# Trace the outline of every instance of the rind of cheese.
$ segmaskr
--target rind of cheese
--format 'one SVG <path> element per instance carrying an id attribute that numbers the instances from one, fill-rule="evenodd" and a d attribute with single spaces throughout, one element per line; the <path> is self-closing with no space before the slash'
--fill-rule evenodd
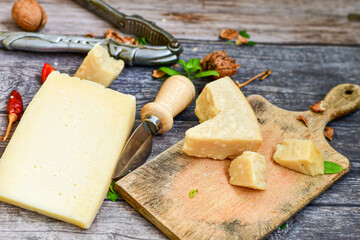
<path id="1" fill-rule="evenodd" d="M 264 156 L 258 153 L 247 151 L 245 151 L 242 155 L 236 158 L 231 162 L 229 171 L 230 177 L 230 184 L 245 187 L 262 190 L 265 190 L 267 186 L 266 183 L 266 172 L 267 170 L 265 158 Z"/>
<path id="2" fill-rule="evenodd" d="M 77 71 L 74 76 L 79 78 L 88 80 L 96 82 L 106 87 L 110 86 L 111 84 L 121 72 L 124 67 L 124 60 L 116 60 L 110 56 L 107 50 L 103 46 L 97 45 L 90 50 Z"/>
<path id="3" fill-rule="evenodd" d="M 273 158 L 278 164 L 289 169 L 300 172 L 307 175 L 315 176 L 320 174 L 324 174 L 324 159 L 322 155 L 319 151 L 315 146 L 311 140 L 285 139 L 282 144 L 278 144 L 275 152 Z"/>
<path id="4" fill-rule="evenodd" d="M 186 131 L 185 136 L 185 142 L 182 150 L 190 156 L 203 157 L 207 157 L 217 159 L 233 158 L 239 155 L 244 151 L 257 151 L 260 147 L 263 141 L 261 135 L 257 119 L 251 107 L 245 97 L 237 86 L 229 77 L 226 77 L 207 84 L 198 98 L 196 102 L 196 107 L 195 112 L 199 119 L 200 124 Z"/>
<path id="5" fill-rule="evenodd" d="M 27 209 L 86 228 L 90 226 L 98 211 L 107 192 L 115 166 L 128 137 L 132 130 L 135 116 L 135 97 L 109 89 L 105 89 L 102 85 L 56 72 L 52 72 L 28 106 L 15 131 L 0 161 L 0 200 Z"/>

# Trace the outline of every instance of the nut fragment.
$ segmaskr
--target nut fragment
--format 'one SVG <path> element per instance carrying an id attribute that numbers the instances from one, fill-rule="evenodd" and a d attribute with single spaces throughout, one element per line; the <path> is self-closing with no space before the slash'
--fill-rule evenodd
<path id="1" fill-rule="evenodd" d="M 219 77 L 213 77 L 216 79 L 221 78 L 227 76 L 231 76 L 235 74 L 240 65 L 236 63 L 236 60 L 228 56 L 226 52 L 224 51 L 216 51 L 205 56 L 201 61 L 201 67 L 203 71 L 211 70 L 215 70 L 219 73 Z"/>
<path id="2" fill-rule="evenodd" d="M 39 30 L 43 28 L 45 25 L 47 21 L 47 16 L 44 9 L 42 7 L 39 3 L 34 0 L 19 0 L 14 3 L 14 4 L 12 8 L 12 16 L 16 23 L 23 29 L 27 31 L 31 31 L 34 32 Z"/>
<path id="3" fill-rule="evenodd" d="M 123 43 L 127 43 L 133 45 L 138 45 L 138 41 L 131 37 L 125 37 L 121 35 L 112 29 L 108 29 L 105 33 L 105 38 L 111 38 L 115 39 L 115 40 Z"/>
<path id="4" fill-rule="evenodd" d="M 220 38 L 228 40 L 231 40 L 237 38 L 239 34 L 238 31 L 237 31 L 233 29 L 222 29 L 220 33 Z"/>
<path id="5" fill-rule="evenodd" d="M 330 127 L 326 126 L 324 130 L 324 136 L 332 142 L 334 131 L 334 129 Z"/>
<path id="6" fill-rule="evenodd" d="M 319 102 L 314 105 L 310 105 L 309 107 L 311 108 L 311 111 L 319 113 L 317 112 L 323 112 L 327 109 L 324 107 L 324 102 L 322 101 Z"/>
<path id="7" fill-rule="evenodd" d="M 248 39 L 244 37 L 240 36 L 236 39 L 235 44 L 238 46 L 243 45 L 248 43 Z"/>
<path id="8" fill-rule="evenodd" d="M 300 115 L 295 119 L 302 121 L 305 125 L 307 128 L 308 126 L 308 122 L 306 118 L 304 116 Z"/>
<path id="9" fill-rule="evenodd" d="M 152 77 L 156 78 L 160 78 L 166 75 L 166 73 L 160 70 L 153 70 L 153 72 Z"/>
<path id="10" fill-rule="evenodd" d="M 87 34 L 86 33 L 85 37 L 94 38 L 95 38 L 95 37 L 94 33 L 91 32 Z"/>

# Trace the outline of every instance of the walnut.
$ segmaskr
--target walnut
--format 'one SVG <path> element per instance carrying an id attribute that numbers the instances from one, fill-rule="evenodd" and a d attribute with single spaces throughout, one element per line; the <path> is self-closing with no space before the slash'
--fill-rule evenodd
<path id="1" fill-rule="evenodd" d="M 227 76 L 231 76 L 235 74 L 240 65 L 236 63 L 236 60 L 228 56 L 226 52 L 224 51 L 216 51 L 205 56 L 201 61 L 201 67 L 203 71 L 211 70 L 215 70 L 219 73 L 219 77 L 213 77 L 216 79 L 221 78 Z"/>
<path id="2" fill-rule="evenodd" d="M 47 21 L 47 16 L 44 9 L 42 7 L 39 3 L 34 0 L 19 0 L 14 3 L 14 4 L 12 8 L 12 16 L 16 23 L 23 29 L 27 31 L 31 31 L 33 32 L 38 31 L 44 27 Z"/>
<path id="3" fill-rule="evenodd" d="M 233 29 L 222 29 L 220 33 L 220 38 L 228 40 L 231 40 L 237 38 L 239 34 L 238 31 L 237 31 Z"/>
<path id="4" fill-rule="evenodd" d="M 105 33 L 105 38 L 111 38 L 115 39 L 115 40 L 123 43 L 127 43 L 133 45 L 138 45 L 138 41 L 131 37 L 125 37 L 121 35 L 112 29 L 108 29 Z"/>

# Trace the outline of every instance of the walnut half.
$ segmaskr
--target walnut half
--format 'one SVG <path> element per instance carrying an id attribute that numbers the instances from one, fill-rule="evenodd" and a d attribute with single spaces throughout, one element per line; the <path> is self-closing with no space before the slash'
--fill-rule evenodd
<path id="1" fill-rule="evenodd" d="M 216 79 L 221 78 L 227 76 L 231 76 L 235 74 L 236 74 L 237 70 L 240 66 L 240 65 L 236 63 L 236 60 L 228 56 L 226 52 L 224 51 L 216 51 L 205 56 L 201 61 L 201 67 L 203 71 L 211 70 L 215 70 L 219 73 L 219 77 L 213 77 Z"/>

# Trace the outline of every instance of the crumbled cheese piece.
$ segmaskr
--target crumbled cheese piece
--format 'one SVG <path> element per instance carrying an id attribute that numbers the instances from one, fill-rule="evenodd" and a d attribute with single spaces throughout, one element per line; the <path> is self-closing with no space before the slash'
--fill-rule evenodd
<path id="1" fill-rule="evenodd" d="M 267 186 L 266 183 L 266 170 L 267 170 L 265 158 L 264 156 L 258 153 L 247 151 L 246 150 L 243 154 L 232 161 L 230 167 L 229 171 L 230 177 L 230 184 L 240 186 L 262 190 L 265 190 Z"/>
<path id="2" fill-rule="evenodd" d="M 273 158 L 278 164 L 282 166 L 301 173 L 313 176 L 320 174 L 324 174 L 324 159 L 322 155 L 317 148 L 316 148 L 311 140 L 288 139 L 284 139 L 283 144 L 278 144 L 275 152 Z"/>

